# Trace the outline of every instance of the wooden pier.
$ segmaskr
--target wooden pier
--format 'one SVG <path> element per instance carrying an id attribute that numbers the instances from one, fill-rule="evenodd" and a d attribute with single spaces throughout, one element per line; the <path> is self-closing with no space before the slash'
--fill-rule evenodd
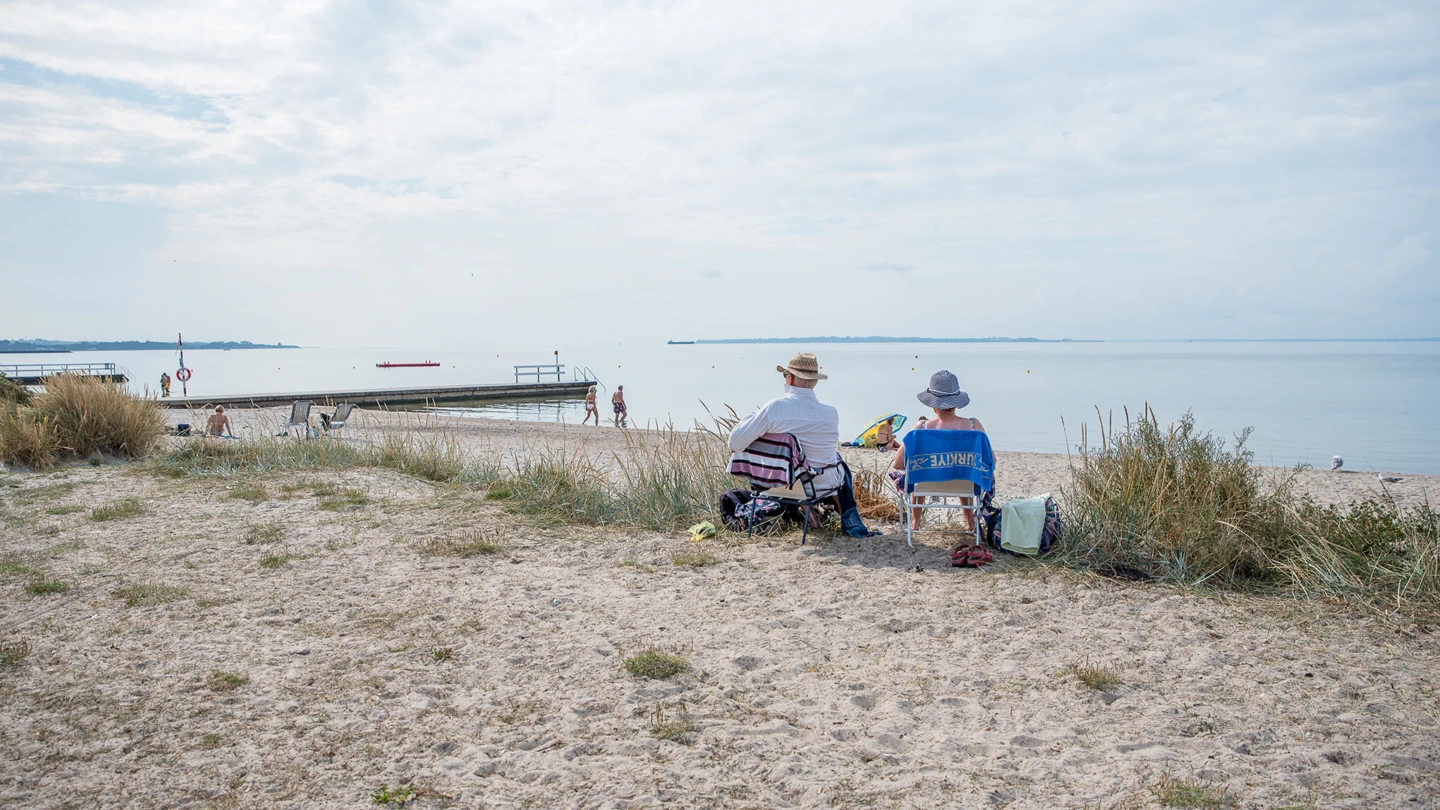
<path id="1" fill-rule="evenodd" d="M 202 408 L 222 405 L 227 408 L 254 408 L 288 406 L 297 401 L 308 400 L 318 405 L 331 405 L 347 402 L 363 407 L 394 405 L 420 405 L 434 403 L 464 401 L 497 401 L 542 398 L 568 398 L 583 397 L 594 382 L 583 380 L 570 382 L 471 385 L 397 389 L 370 389 L 347 391 L 318 391 L 289 393 L 172 397 L 158 399 L 160 405 L 171 408 Z"/>
<path id="2" fill-rule="evenodd" d="M 115 363 L 45 363 L 41 364 L 0 364 L 0 374 L 23 386 L 42 386 L 44 378 L 64 374 L 76 375 L 97 378 L 107 382 L 126 383 L 128 379 Z"/>

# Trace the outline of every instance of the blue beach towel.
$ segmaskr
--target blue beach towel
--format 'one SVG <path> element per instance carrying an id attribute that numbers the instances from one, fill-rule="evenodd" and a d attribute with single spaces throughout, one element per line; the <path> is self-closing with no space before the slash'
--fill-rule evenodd
<path id="1" fill-rule="evenodd" d="M 905 492 L 912 492 L 916 483 L 967 480 L 976 484 L 981 492 L 988 492 L 994 487 L 994 455 L 987 435 L 982 431 L 916 429 L 903 437 L 906 470 L 904 478 Z"/>

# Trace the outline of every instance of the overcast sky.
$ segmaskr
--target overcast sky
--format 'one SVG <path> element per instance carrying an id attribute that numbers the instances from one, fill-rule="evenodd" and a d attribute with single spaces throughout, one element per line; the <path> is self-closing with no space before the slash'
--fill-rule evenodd
<path id="1" fill-rule="evenodd" d="M 0 2 L 0 297 L 0 337 L 245 339 L 331 346 L 663 341 L 667 338 L 847 334 L 1108 338 L 1433 336 L 1440 333 L 1440 11 L 1437 3 L 1015 2 L 473 2 Z"/>

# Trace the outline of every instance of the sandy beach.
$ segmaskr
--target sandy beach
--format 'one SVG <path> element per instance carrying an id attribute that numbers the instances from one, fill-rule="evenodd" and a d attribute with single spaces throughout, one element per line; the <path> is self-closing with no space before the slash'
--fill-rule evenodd
<path id="1" fill-rule="evenodd" d="M 0 799 L 9 806 L 250 808 L 411 807 L 779 807 L 1246 808 L 1435 807 L 1440 790 L 1440 657 L 1430 628 L 1299 600 L 1230 597 L 1108 580 L 1027 560 L 1008 560 L 979 571 L 947 567 L 948 532 L 924 534 L 913 554 L 895 532 L 863 542 L 819 532 L 802 548 L 798 535 L 692 542 L 683 534 L 541 524 L 509 513 L 477 493 L 380 470 L 277 474 L 244 479 L 170 480 L 120 464 L 1 476 L 0 638 L 18 655 L 0 670 Z M 564 440 L 609 453 L 625 449 L 619 430 L 365 412 L 345 433 L 356 442 L 396 429 L 450 431 L 475 452 L 521 453 Z M 1066 456 L 1000 452 L 1002 496 L 1058 492 L 1067 472 Z M 1379 488 L 1372 475 L 1307 471 L 1300 480 L 1321 501 L 1344 502 Z M 689 670 L 655 681 L 627 673 L 624 658 L 650 647 L 682 656 Z M 276 432 L 277 412 L 232 412 L 241 436 Z M 1391 492 L 1412 503 L 1438 482 L 1410 476 Z M 884 467 L 886 454 L 854 450 L 852 467 Z M 69 584 L 64 592 L 30 593 L 36 574 Z"/>

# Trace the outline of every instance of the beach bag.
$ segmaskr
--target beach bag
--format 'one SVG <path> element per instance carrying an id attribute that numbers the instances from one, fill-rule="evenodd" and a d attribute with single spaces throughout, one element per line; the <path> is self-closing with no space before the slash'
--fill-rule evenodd
<path id="1" fill-rule="evenodd" d="M 1002 535 L 1001 528 L 1001 509 L 992 503 L 993 490 L 984 493 L 978 515 L 980 523 L 980 534 L 982 543 L 994 548 L 1000 548 Z"/>
<path id="2" fill-rule="evenodd" d="M 1047 496 L 1045 504 L 1045 520 L 1040 542 L 1040 553 L 1045 553 L 1051 548 L 1053 544 L 1059 541 L 1063 531 L 1063 526 L 1058 507 L 1053 498 Z"/>
<path id="3" fill-rule="evenodd" d="M 745 531 L 746 527 L 744 521 L 737 517 L 738 510 L 752 500 L 752 494 L 747 490 L 738 488 L 725 491 L 720 498 L 719 505 L 722 522 L 726 528 L 732 531 Z"/>
<path id="4" fill-rule="evenodd" d="M 987 493 L 981 509 L 981 534 L 983 542 L 997 549 L 1001 549 L 1003 523 L 1001 519 L 1001 510 L 990 503 L 990 493 Z M 1045 499 L 1045 517 L 1040 537 L 1038 554 L 1045 554 L 1061 538 L 1063 527 L 1058 507 L 1052 496 Z M 1013 553 L 1003 548 L 1008 553 Z"/>
<path id="5" fill-rule="evenodd" d="M 192 436 L 192 429 L 190 425 L 186 423 L 178 423 L 174 430 L 174 435 L 184 437 Z"/>

